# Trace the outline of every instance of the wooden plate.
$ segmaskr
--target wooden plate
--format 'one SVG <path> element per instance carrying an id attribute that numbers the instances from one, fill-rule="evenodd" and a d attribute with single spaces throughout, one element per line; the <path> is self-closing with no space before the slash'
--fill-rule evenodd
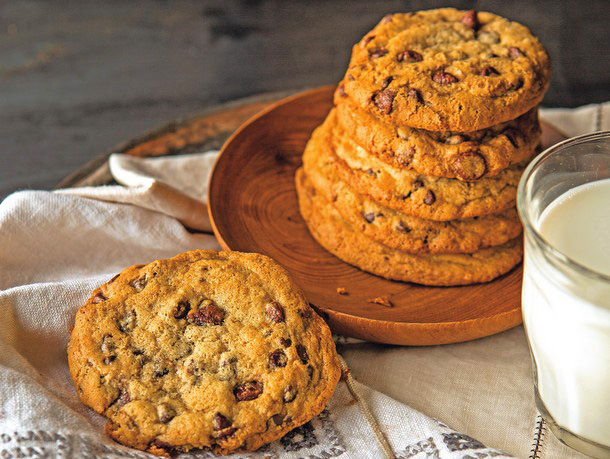
<path id="1" fill-rule="evenodd" d="M 522 270 L 520 266 L 491 283 L 460 287 L 428 287 L 407 283 L 389 281 L 362 271 L 345 263 L 324 250 L 310 235 L 299 213 L 294 183 L 294 172 L 301 163 L 301 155 L 313 129 L 321 123 L 331 107 L 333 87 L 326 87 L 304 92 L 280 101 L 248 121 L 230 137 L 223 147 L 212 176 L 209 191 L 209 210 L 215 233 L 224 249 L 263 253 L 275 259 L 289 271 L 295 281 L 304 291 L 308 300 L 326 316 L 334 332 L 376 342 L 407 345 L 429 345 L 451 343 L 470 340 L 504 331 L 521 323 L 520 302 Z M 368 302 L 369 298 L 388 295 L 394 306 L 390 308 Z M 344 287 L 349 293 L 344 296 L 337 293 L 337 287 Z"/>

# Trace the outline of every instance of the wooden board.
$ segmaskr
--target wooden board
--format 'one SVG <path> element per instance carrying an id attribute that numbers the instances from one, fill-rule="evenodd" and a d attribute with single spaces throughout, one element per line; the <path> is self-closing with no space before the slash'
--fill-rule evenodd
<path id="1" fill-rule="evenodd" d="M 294 183 L 294 172 L 301 163 L 301 155 L 312 130 L 320 124 L 331 107 L 333 87 L 324 87 L 299 94 L 281 101 L 257 115 L 244 125 L 225 143 L 211 179 L 209 195 L 209 210 L 215 233 L 224 249 L 263 253 L 275 259 L 289 271 L 297 284 L 303 289 L 308 300 L 326 316 L 334 332 L 376 342 L 407 345 L 431 345 L 466 341 L 498 333 L 521 323 L 520 303 L 522 270 L 520 266 L 491 283 L 449 288 L 423 286 L 386 280 L 362 271 L 343 262 L 326 251 L 311 237 L 299 213 Z M 387 295 L 395 307 L 390 308 L 367 302 L 369 298 Z M 337 287 L 344 287 L 349 294 L 345 296 L 337 294 Z"/>

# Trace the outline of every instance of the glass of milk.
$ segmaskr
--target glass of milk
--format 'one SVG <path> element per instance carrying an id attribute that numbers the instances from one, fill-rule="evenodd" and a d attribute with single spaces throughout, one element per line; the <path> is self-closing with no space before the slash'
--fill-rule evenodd
<path id="1" fill-rule="evenodd" d="M 524 226 L 525 250 L 522 302 L 523 319 L 532 355 L 536 403 L 538 408 L 556 437 L 572 448 L 597 458 L 610 458 L 610 130 L 570 139 L 554 146 L 539 155 L 525 171 L 518 188 L 518 210 Z"/>

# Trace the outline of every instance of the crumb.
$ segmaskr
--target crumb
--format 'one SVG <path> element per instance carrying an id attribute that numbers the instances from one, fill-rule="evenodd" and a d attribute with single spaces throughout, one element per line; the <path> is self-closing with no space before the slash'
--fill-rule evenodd
<path id="1" fill-rule="evenodd" d="M 343 287 L 338 287 L 336 290 L 339 295 L 348 295 L 348 291 Z"/>
<path id="2" fill-rule="evenodd" d="M 369 298 L 367 301 L 370 303 L 378 304 L 390 308 L 394 306 L 387 296 L 380 296 L 382 297 Z"/>

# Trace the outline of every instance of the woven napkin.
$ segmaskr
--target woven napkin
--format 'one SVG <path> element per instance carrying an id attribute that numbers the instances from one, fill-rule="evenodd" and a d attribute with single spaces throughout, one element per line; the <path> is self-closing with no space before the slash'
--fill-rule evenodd
<path id="1" fill-rule="evenodd" d="M 211 231 L 205 204 L 208 179 L 216 153 L 212 152 L 169 158 L 141 159 L 113 154 L 108 166 L 119 185 L 65 190 L 57 192 L 23 191 L 9 196 L 0 205 L 0 457 L 99 458 L 153 457 L 112 443 L 103 432 L 104 419 L 81 405 L 69 375 L 65 350 L 73 317 L 91 291 L 128 265 L 147 262 L 196 248 L 219 249 L 214 236 L 199 231 Z M 233 455 L 245 458 L 330 458 L 481 458 L 536 457 L 561 458 L 582 457 L 558 443 L 539 421 L 533 403 L 529 356 L 521 327 L 499 335 L 469 343 L 423 348 L 411 348 L 376 345 L 337 337 L 339 352 L 345 357 L 343 377 L 329 405 L 320 416 L 258 452 Z M 610 104 L 548 114 L 556 126 L 572 135 L 601 128 L 610 128 L 604 119 L 610 118 Z M 210 452 L 201 451 L 180 457 L 214 457 Z M 569 131 L 578 123 L 580 132 Z"/>

